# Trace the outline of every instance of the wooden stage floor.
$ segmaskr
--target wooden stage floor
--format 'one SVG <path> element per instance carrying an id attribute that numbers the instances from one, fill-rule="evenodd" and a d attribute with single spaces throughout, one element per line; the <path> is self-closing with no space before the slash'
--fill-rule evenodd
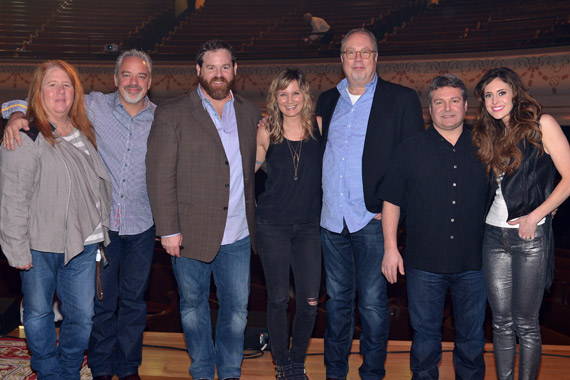
<path id="1" fill-rule="evenodd" d="M 187 380 L 191 378 L 188 372 L 190 360 L 185 348 L 183 333 L 170 333 L 144 332 L 143 362 L 139 370 L 142 380 Z M 542 362 L 538 380 L 570 380 L 570 346 L 545 345 L 543 349 Z M 411 373 L 409 369 L 409 353 L 411 342 L 405 341 L 390 341 L 388 345 L 388 354 L 386 364 L 386 375 L 385 380 L 406 380 L 411 378 Z M 270 352 L 266 352 L 263 356 L 244 360 L 241 380 L 274 380 L 274 368 Z M 306 363 L 307 372 L 311 380 L 325 380 L 325 369 L 323 361 L 323 340 L 315 338 L 311 340 Z M 446 342 L 442 344 L 444 352 L 440 365 L 440 380 L 450 380 L 454 379 L 452 356 L 453 343 Z M 350 369 L 347 380 L 359 380 L 358 369 L 362 361 L 359 353 L 359 342 L 354 340 L 351 354 L 349 360 Z M 491 344 L 487 344 L 485 356 L 486 366 L 486 380 L 496 380 L 495 370 Z M 23 328 L 14 330 L 9 336 L 24 337 Z"/>
<path id="2" fill-rule="evenodd" d="M 141 379 L 147 380 L 170 379 L 168 380 L 189 379 L 188 370 L 190 362 L 187 352 L 146 346 L 143 350 L 143 363 L 140 369 Z M 570 380 L 570 346 L 544 346 L 539 380 Z M 411 343 L 407 341 L 390 341 L 388 345 L 388 354 L 386 364 L 386 380 L 411 379 L 411 373 L 409 369 L 409 352 Z M 266 352 L 262 357 L 243 360 L 242 380 L 269 380 L 274 379 L 274 369 L 270 352 Z M 312 339 L 310 345 L 306 364 L 307 372 L 311 380 L 325 380 L 325 369 L 323 361 L 323 339 Z M 144 344 L 148 345 L 167 346 L 181 348 L 185 347 L 183 335 L 179 333 L 145 333 Z M 453 343 L 443 342 L 444 353 L 440 367 L 440 380 L 450 380 L 454 379 L 452 356 Z M 487 368 L 485 379 L 492 380 L 496 379 L 492 348 L 492 344 L 487 344 L 485 358 Z M 361 363 L 360 354 L 352 354 L 349 359 L 350 369 L 347 379 L 352 380 L 359 380 L 358 369 Z M 358 341 L 354 341 L 352 352 L 359 352 L 359 346 Z"/>

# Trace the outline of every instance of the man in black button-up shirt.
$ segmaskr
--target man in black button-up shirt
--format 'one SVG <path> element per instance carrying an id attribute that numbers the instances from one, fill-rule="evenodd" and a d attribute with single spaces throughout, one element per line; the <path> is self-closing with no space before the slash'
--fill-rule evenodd
<path id="1" fill-rule="evenodd" d="M 415 379 L 438 379 L 438 362 L 441 358 L 441 328 L 445 298 L 448 288 L 452 295 L 456 335 L 454 358 L 456 377 L 466 379 L 483 379 L 485 372 L 483 350 L 485 343 L 483 329 L 486 301 L 481 261 L 481 251 L 485 210 L 489 188 L 484 166 L 476 159 L 470 131 L 462 127 L 467 105 L 466 87 L 456 75 L 443 75 L 435 78 L 430 85 L 428 99 L 433 125 L 422 134 L 409 138 L 398 147 L 378 196 L 383 200 L 383 227 L 385 251 L 381 270 L 391 284 L 397 282 L 397 271 L 406 276 L 410 319 L 414 333 L 410 360 Z M 405 212 L 407 235 L 404 271 L 404 261 L 398 250 L 396 237 L 401 208 Z"/>

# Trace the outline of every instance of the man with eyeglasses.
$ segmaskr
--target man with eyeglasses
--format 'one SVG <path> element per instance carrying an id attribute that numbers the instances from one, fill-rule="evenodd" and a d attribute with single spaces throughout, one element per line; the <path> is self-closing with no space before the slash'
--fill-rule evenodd
<path id="1" fill-rule="evenodd" d="M 341 43 L 341 62 L 346 77 L 334 88 L 323 93 L 318 99 L 317 116 L 322 119 L 323 143 L 323 172 L 322 176 L 323 200 L 321 219 L 321 238 L 326 272 L 327 302 L 327 328 L 325 334 L 325 362 L 327 379 L 345 380 L 348 372 L 348 362 L 355 325 L 354 305 L 358 293 L 358 308 L 361 322 L 360 351 L 363 356 L 363 365 L 358 369 L 362 380 L 381 379 L 386 375 L 384 366 L 389 329 L 386 288 L 387 282 L 381 271 L 383 255 L 383 240 L 381 219 L 382 201 L 375 194 L 382 181 L 394 149 L 404 138 L 425 130 L 420 102 L 417 93 L 411 89 L 382 80 L 376 73 L 378 46 L 375 36 L 365 29 L 354 29 L 347 33 Z"/>

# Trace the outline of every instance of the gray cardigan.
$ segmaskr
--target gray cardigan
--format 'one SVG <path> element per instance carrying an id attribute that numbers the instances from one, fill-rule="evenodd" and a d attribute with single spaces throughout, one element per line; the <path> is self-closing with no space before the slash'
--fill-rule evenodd
<path id="1" fill-rule="evenodd" d="M 61 253 L 65 254 L 65 264 L 84 250 L 84 241 L 95 229 L 102 221 L 106 245 L 109 241 L 108 226 L 111 197 L 111 185 L 110 180 L 96 150 L 84 135 L 80 135 L 89 152 L 89 156 L 61 138 L 56 138 L 55 147 L 48 143 L 35 127 L 31 126 L 31 130 L 21 134 L 23 144 L 12 152 L 0 147 L 0 245 L 11 266 L 15 267 L 28 265 L 32 260 L 30 248 L 38 251 Z M 95 204 L 100 201 L 100 210 Z"/>

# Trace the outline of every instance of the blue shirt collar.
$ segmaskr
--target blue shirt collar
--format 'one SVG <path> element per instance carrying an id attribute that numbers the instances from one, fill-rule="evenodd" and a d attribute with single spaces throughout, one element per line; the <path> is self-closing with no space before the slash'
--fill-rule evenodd
<path id="1" fill-rule="evenodd" d="M 365 85 L 365 93 L 366 93 L 370 91 L 374 91 L 376 87 L 377 81 L 378 83 L 378 77 L 377 73 L 375 73 L 373 78 L 370 82 Z M 345 78 L 337 85 L 337 89 L 341 94 L 346 93 L 346 91 L 348 87 L 348 80 L 349 79 Z"/>
<path id="2" fill-rule="evenodd" d="M 198 85 L 197 90 L 197 92 L 202 102 L 202 104 L 205 110 L 207 110 L 207 107 L 213 107 L 213 105 L 209 99 L 203 94 L 202 89 L 200 85 Z M 227 102 L 233 102 L 235 98 L 233 94 L 232 90 L 230 90 L 230 100 Z"/>
<path id="3" fill-rule="evenodd" d="M 117 89 L 114 94 L 114 96 L 112 102 L 113 109 L 115 109 L 119 107 L 126 112 L 126 111 L 123 105 L 120 100 L 119 96 L 119 92 Z M 137 115 L 137 116 L 146 111 L 149 110 L 153 113 L 154 113 L 154 108 L 157 108 L 154 104 L 149 101 L 148 95 L 145 95 L 145 105 L 144 109 L 140 111 Z"/>

